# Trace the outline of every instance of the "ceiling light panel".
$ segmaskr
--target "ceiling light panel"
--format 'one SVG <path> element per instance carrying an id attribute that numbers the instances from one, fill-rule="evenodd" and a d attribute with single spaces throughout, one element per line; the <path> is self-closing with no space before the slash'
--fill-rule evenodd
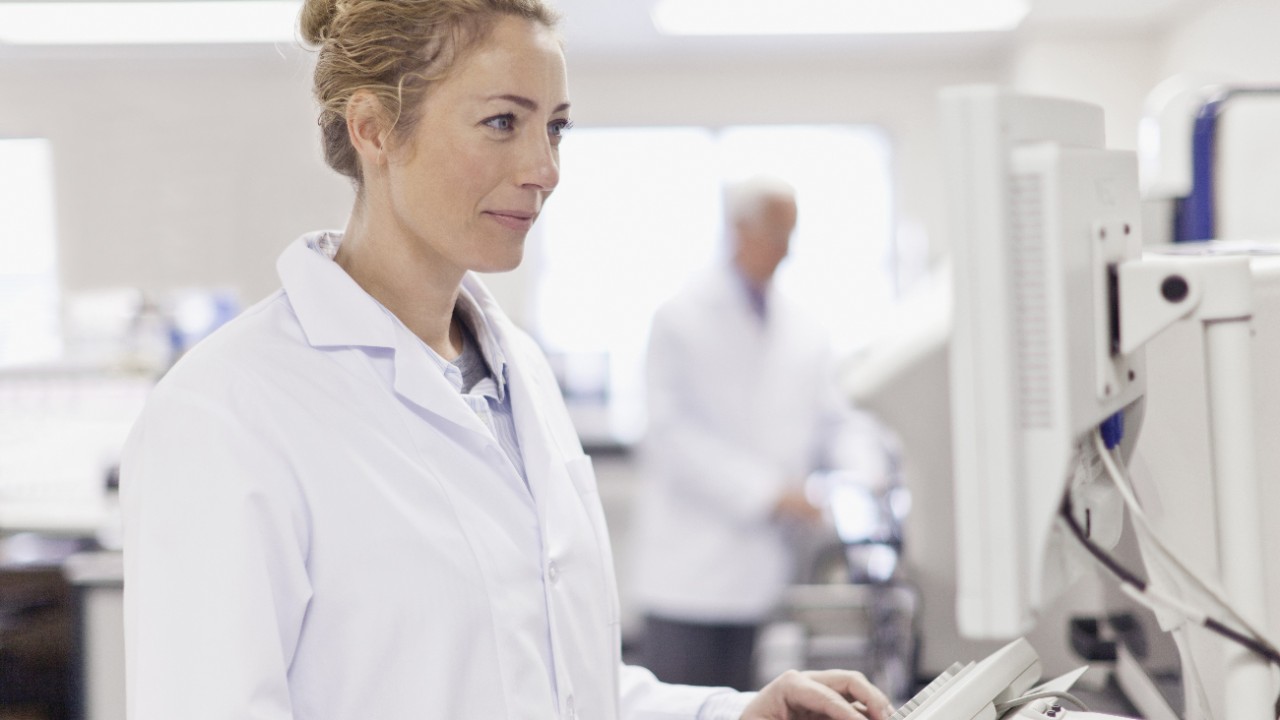
<path id="1" fill-rule="evenodd" d="M 657 0 L 652 11 L 653 22 L 660 32 L 670 35 L 803 35 L 826 34 L 918 34 L 1006 31 L 1017 27 L 1029 10 L 1027 0 Z"/>
<path id="2" fill-rule="evenodd" d="M 42 2 L 0 2 L 0 43 L 31 45 L 77 45 L 269 43 L 295 40 L 300 4 L 297 0 L 249 0 L 118 2 L 62 2 L 46 0 Z"/>

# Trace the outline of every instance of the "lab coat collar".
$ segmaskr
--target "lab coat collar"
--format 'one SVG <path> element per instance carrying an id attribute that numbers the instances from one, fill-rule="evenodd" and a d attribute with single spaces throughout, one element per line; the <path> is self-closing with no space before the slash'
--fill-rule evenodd
<path id="1" fill-rule="evenodd" d="M 464 275 L 460 291 L 460 305 L 473 321 L 478 321 L 473 327 L 477 332 L 477 341 L 482 345 L 482 351 L 492 370 L 507 375 L 507 357 L 513 340 L 512 333 L 515 328 L 507 327 L 510 322 L 488 290 L 474 273 L 469 272 Z"/>
<path id="2" fill-rule="evenodd" d="M 308 342 L 316 348 L 351 347 L 385 348 L 393 352 L 394 376 L 392 380 L 394 391 L 406 400 L 463 428 L 487 436 L 491 434 L 444 376 L 443 370 L 430 359 L 426 346 L 349 276 L 343 269 L 329 258 L 324 248 L 340 243 L 340 234 L 322 232 L 305 235 L 287 248 L 276 265 L 284 288 Z"/>
<path id="3" fill-rule="evenodd" d="M 309 343 L 314 347 L 362 346 L 394 349 L 396 345 L 395 323 L 385 310 L 354 281 L 341 267 L 314 248 L 326 237 L 332 237 L 335 233 L 321 231 L 305 235 L 287 247 L 277 262 L 277 270 L 286 293 Z"/>

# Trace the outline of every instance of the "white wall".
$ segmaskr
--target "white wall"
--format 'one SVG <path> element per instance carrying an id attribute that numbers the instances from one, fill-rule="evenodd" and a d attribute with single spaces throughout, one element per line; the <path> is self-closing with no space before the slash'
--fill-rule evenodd
<path id="1" fill-rule="evenodd" d="M 1010 84 L 1017 91 L 1076 99 L 1101 105 L 1106 113 L 1106 137 L 1108 147 L 1131 150 L 1137 149 L 1138 126 L 1145 96 L 1158 80 L 1157 57 L 1158 34 L 1145 32 L 1136 32 L 1116 36 L 1076 38 L 1048 37 L 1022 40 L 1014 54 Z"/>
<path id="2" fill-rule="evenodd" d="M 72 291 L 111 285 L 134 285 L 150 291 L 185 285 L 229 285 L 239 288 L 246 303 L 254 301 L 275 287 L 274 258 L 282 246 L 304 229 L 342 225 L 350 206 L 350 186 L 323 167 L 306 78 L 309 59 L 304 53 L 260 48 L 214 52 L 138 50 L 102 53 L 8 50 L 0 59 L 0 135 L 48 137 L 54 152 L 60 270 L 65 287 Z"/>
<path id="3" fill-rule="evenodd" d="M 1220 0 L 1177 24 L 1166 36 L 1159 54 L 1159 66 L 1162 76 L 1190 73 L 1218 76 L 1225 80 L 1260 83 L 1280 83 L 1280 43 L 1276 42 L 1275 31 L 1280 25 L 1280 4 L 1273 0 Z"/>
<path id="4" fill-rule="evenodd" d="M 291 49 L 54 51 L 7 48 L 0 55 L 0 135 L 49 137 L 55 152 L 60 262 L 64 285 L 70 291 L 124 284 L 155 290 L 190 284 L 233 285 L 249 303 L 278 286 L 273 261 L 284 244 L 305 230 L 343 225 L 352 200 L 348 184 L 323 165 L 310 95 L 310 54 Z M 922 228 L 931 238 L 944 236 L 942 187 L 938 170 L 934 93 L 945 84 L 997 80 L 999 62 L 981 57 L 956 62 L 885 68 L 866 58 L 842 58 L 833 54 L 791 62 L 768 58 L 693 59 L 656 65 L 641 62 L 604 64 L 596 58 L 575 59 L 570 52 L 570 81 L 576 121 L 582 126 L 605 125 L 783 123 L 875 123 L 884 126 L 895 145 L 898 215 L 908 228 Z M 528 280 L 519 272 L 490 280 L 517 321 L 522 320 Z"/>

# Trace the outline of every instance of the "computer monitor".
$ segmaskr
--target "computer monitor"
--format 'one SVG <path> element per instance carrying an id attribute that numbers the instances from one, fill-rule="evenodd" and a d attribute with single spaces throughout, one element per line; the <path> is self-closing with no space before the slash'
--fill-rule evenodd
<path id="1" fill-rule="evenodd" d="M 1071 487 L 1076 518 L 1102 541 L 1118 537 L 1124 513 L 1110 501 L 1089 459 L 1096 428 L 1142 397 L 1145 379 L 1141 356 L 1118 353 L 1117 267 L 1141 253 L 1137 160 L 1132 153 L 1105 149 L 1102 110 L 1082 102 L 1022 95 L 992 86 L 947 88 L 940 97 L 953 269 L 953 324 L 950 349 L 950 379 L 957 562 L 957 620 L 961 634 L 975 638 L 1007 638 L 1023 634 L 1034 624 L 1035 612 L 1071 581 L 1050 549 L 1064 492 Z"/>

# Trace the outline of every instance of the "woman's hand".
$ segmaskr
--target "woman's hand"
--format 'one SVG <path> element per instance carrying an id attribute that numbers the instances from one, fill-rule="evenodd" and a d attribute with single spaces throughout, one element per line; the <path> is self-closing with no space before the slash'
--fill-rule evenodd
<path id="1" fill-rule="evenodd" d="M 743 712 L 740 720 L 888 720 L 893 711 L 888 698 L 859 672 L 839 670 L 819 671 L 787 671 L 765 686 Z"/>

